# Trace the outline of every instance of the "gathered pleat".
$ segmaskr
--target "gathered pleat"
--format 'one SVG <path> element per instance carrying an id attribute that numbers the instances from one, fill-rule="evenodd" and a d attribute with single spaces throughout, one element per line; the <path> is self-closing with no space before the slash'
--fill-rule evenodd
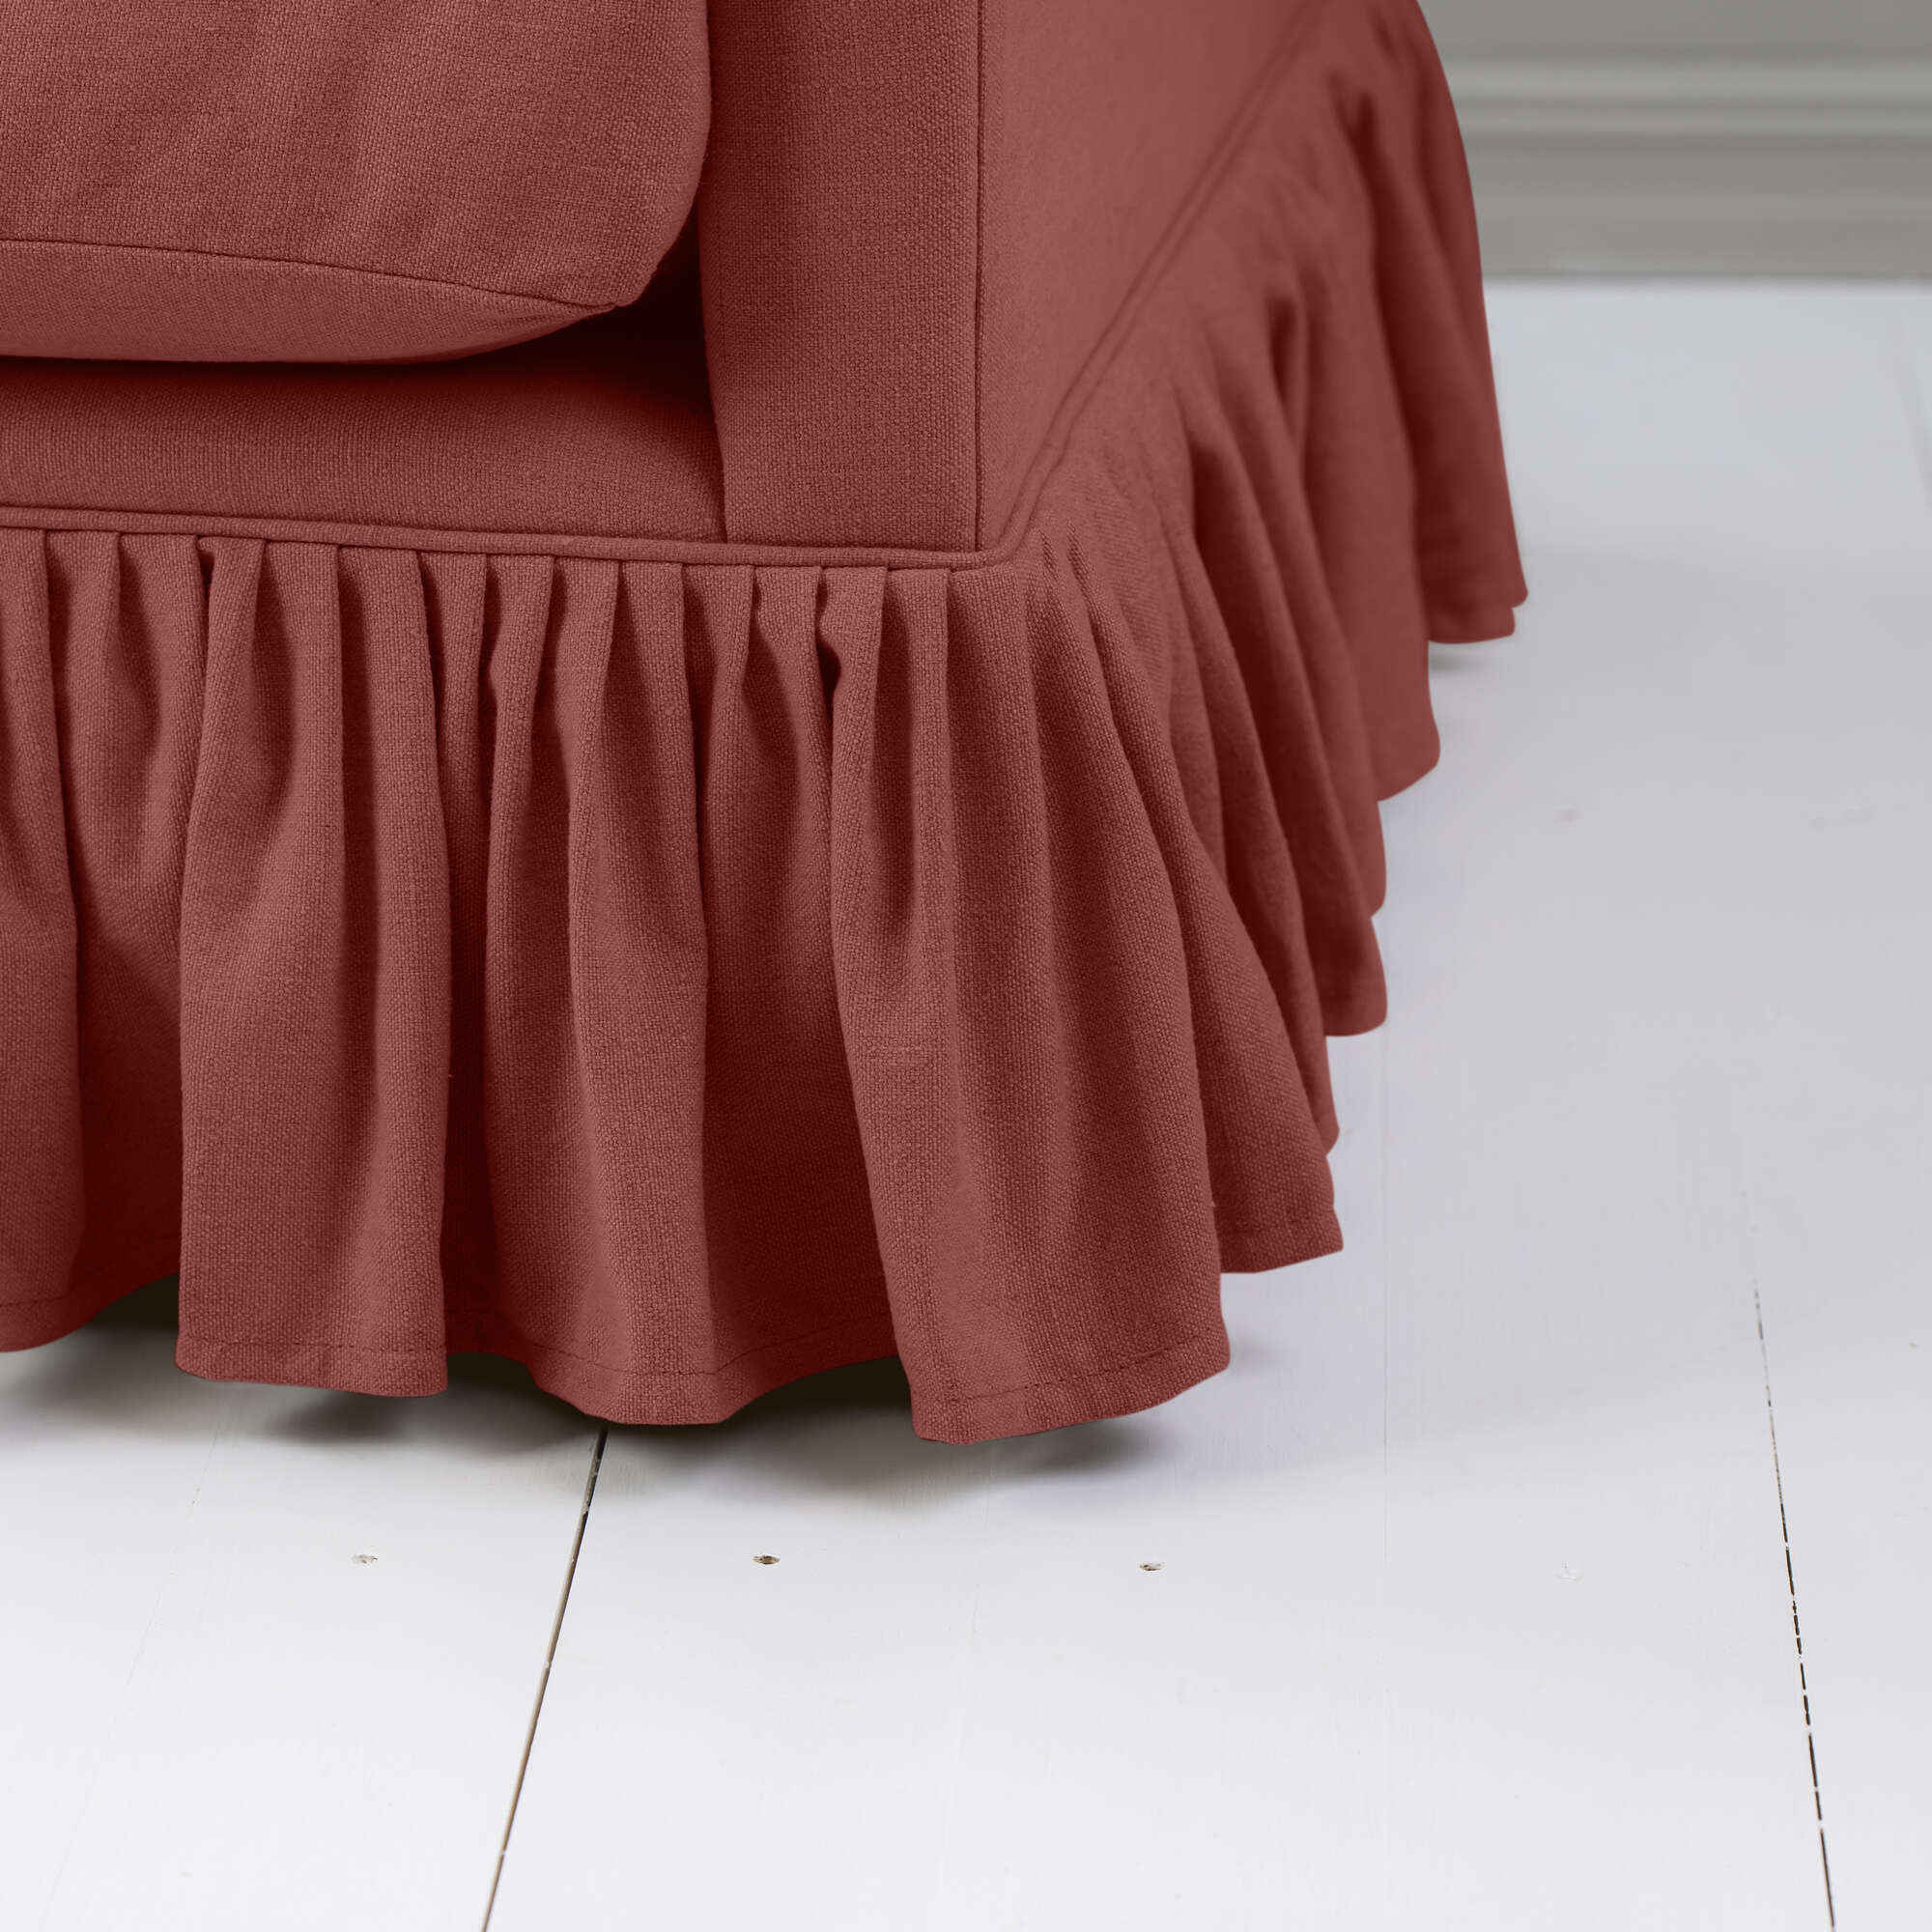
<path id="1" fill-rule="evenodd" d="M 961 1441 L 1120 1412 L 1169 1397 L 1226 1362 L 1220 1270 L 1279 1265 L 1334 1248 L 1326 1037 L 1377 1025 L 1385 1000 L 1372 920 L 1384 885 L 1378 800 L 1434 760 L 1427 641 L 1504 631 L 1520 594 L 1461 162 L 1437 71 L 1405 0 L 1385 0 L 1309 51 L 1097 383 L 1014 543 L 996 556 L 924 564 L 632 560 L 174 535 L 0 530 L 0 1345 L 48 1340 L 140 1280 L 180 1265 L 183 1365 L 206 1374 L 409 1394 L 440 1387 L 451 1350 L 499 1351 L 584 1408 L 629 1421 L 707 1421 L 796 1375 L 893 1351 L 904 1360 L 922 1433 Z"/>
<path id="2" fill-rule="evenodd" d="M 8 1047 L 0 1055 L 0 1165 L 7 1192 L 0 1219 L 0 1307 L 31 1307 L 63 1295 L 84 1238 L 86 1199 L 75 892 L 68 848 L 51 643 L 52 620 L 43 541 L 37 533 L 0 531 L 0 1028 Z"/>
<path id="3" fill-rule="evenodd" d="M 364 1359 L 442 1346 L 440 1240 L 449 1055 L 449 889 L 435 745 L 435 711 L 419 568 L 409 554 L 238 542 L 213 545 L 202 736 L 182 870 L 180 1043 L 182 1092 L 181 1266 L 184 1333 L 198 1338 L 185 1358 L 217 1374 L 302 1337 L 288 1368 L 324 1379 L 356 1373 Z M 236 1257 L 245 1258 L 245 1293 L 235 1280 Z"/>

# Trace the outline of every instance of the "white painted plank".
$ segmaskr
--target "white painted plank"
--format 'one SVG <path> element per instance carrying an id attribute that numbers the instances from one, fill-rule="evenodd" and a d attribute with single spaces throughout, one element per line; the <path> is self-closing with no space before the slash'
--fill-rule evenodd
<path id="1" fill-rule="evenodd" d="M 1924 1220 L 1932 1153 L 1932 475 L 1922 412 L 1932 392 L 1932 292 L 1887 293 L 1860 308 L 1872 323 L 1866 365 L 1896 366 L 1902 378 L 1898 423 L 1858 478 L 1845 467 L 1819 474 L 1821 493 L 1865 502 L 1895 541 L 1881 568 L 1852 567 L 1764 621 L 1784 647 L 1761 656 L 1757 675 L 1738 694 L 1731 786 L 1750 817 L 1738 838 L 1730 932 L 1736 1071 L 1728 1166 L 1750 1215 L 1751 1260 L 1760 1287 L 1839 1926 L 1850 1932 L 1916 1932 L 1932 1921 L 1932 1657 L 1926 1605 L 1932 1594 L 1932 1278 Z M 1843 406 L 1829 391 L 1791 403 L 1793 412 Z"/>
<path id="2" fill-rule="evenodd" d="M 963 1450 L 918 1441 L 892 1377 L 860 1371 L 772 1400 L 714 1432 L 612 1433 L 492 1932 L 535 1932 L 629 1909 L 685 1932 L 719 1932 L 778 1916 L 796 1928 L 1205 1928 L 1335 1922 L 1384 1853 L 1375 1745 L 1382 1725 L 1379 1274 L 1372 1233 L 1345 1257 L 1231 1287 L 1237 1367 L 1153 1415 Z M 1337 1055 L 1346 1131 L 1336 1161 L 1347 1213 L 1372 1231 L 1378 1218 L 1379 1043 L 1372 1038 Z"/>
<path id="3" fill-rule="evenodd" d="M 7 1924 L 52 1932 L 253 1932 L 353 1927 L 358 1932 L 474 1932 L 480 1921 L 578 1517 L 594 1426 L 478 1364 L 448 1394 L 415 1402 L 199 1381 L 174 1369 L 168 1311 L 148 1294 L 132 1320 L 107 1320 L 44 1350 L 0 1358 L 0 1548 L 5 1549 L 0 1816 L 5 1818 Z"/>
<path id="4" fill-rule="evenodd" d="M 1923 891 L 1848 822 L 1891 822 L 1924 785 L 1925 591 L 1913 465 L 1883 350 L 1882 299 L 1819 292 L 1514 291 L 1498 304 L 1498 334 L 1538 597 L 1520 645 L 1465 657 L 1441 679 L 1446 770 L 1390 813 L 1394 846 L 1391 1168 L 1392 1548 L 1418 1552 L 1417 1617 L 1451 1604 L 1462 1671 L 1422 1698 L 1414 1726 L 1460 1777 L 1412 1794 L 1397 1829 L 1416 1848 L 1402 1896 L 1441 1924 L 1516 1922 L 1439 1907 L 1445 1875 L 1496 1861 L 1503 1894 L 1566 1925 L 1824 1926 L 1826 1914 L 1776 1511 L 1759 1449 L 1768 1432 L 1752 1292 L 1764 1293 L 1840 1925 L 1905 1928 L 1932 1920 L 1921 1861 L 1927 1783 L 1899 1774 L 1924 1734 L 1918 1716 L 1861 1694 L 1859 1658 L 1908 1642 L 1903 1612 L 1850 1613 L 1887 1575 L 1856 1552 L 1887 1503 L 1819 1461 L 1830 1420 L 1791 1437 L 1792 1360 L 1812 1352 L 1765 1272 L 1769 1247 L 1834 1303 L 1845 1283 L 1765 1227 L 1762 1195 L 1869 1229 L 1874 1178 L 1923 1165 L 1924 1134 L 1894 1139 L 1916 1073 L 1874 1108 L 1850 1057 L 1794 1051 L 1825 1015 L 1859 1008 L 1882 1065 L 1888 1041 L 1922 1065 L 1923 1014 L 1901 1017 L 1906 985 L 1926 984 Z M 1865 1433 L 1905 1452 L 1925 1428 L 1895 1415 Z M 1897 1277 L 1898 1208 L 1865 1258 Z M 1772 1144 L 1799 1158 L 1767 1188 L 1752 1168 Z"/>
<path id="5" fill-rule="evenodd" d="M 1906 403 L 1909 428 L 1921 479 L 1928 500 L 1932 502 L 1932 283 L 1920 282 L 1891 289 L 1886 310 L 1891 357 L 1897 369 Z"/>

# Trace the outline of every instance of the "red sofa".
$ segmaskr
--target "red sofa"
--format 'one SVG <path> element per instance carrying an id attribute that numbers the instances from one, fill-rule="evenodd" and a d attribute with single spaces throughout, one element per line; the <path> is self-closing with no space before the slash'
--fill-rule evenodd
<path id="1" fill-rule="evenodd" d="M 921 1434 L 962 1442 L 1146 1407 L 1226 1363 L 1218 1277 L 1334 1249 L 1324 1037 L 1380 1021 L 1378 801 L 1435 761 L 1426 644 L 1504 634 L 1522 592 L 1494 413 L 1467 178 L 1434 51 L 1412 0 L 582 0 L 444 8 L 173 0 L 142 12 L 27 0 L 24 53 L 0 80 L 0 1347 L 39 1345 L 178 1267 L 182 1365 L 199 1374 L 412 1395 L 441 1387 L 450 1350 L 504 1353 L 582 1408 L 629 1422 L 714 1421 L 784 1379 L 882 1353 L 903 1358 Z"/>

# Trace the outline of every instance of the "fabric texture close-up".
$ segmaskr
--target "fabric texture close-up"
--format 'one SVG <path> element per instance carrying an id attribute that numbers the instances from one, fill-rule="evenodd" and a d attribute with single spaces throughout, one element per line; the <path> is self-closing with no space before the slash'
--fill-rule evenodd
<path id="1" fill-rule="evenodd" d="M 977 167 L 956 209 L 937 168 L 893 225 L 856 237 L 837 197 L 821 219 L 838 286 L 793 301 L 816 230 L 793 224 L 770 282 L 771 226 L 828 171 L 891 167 L 928 117 L 902 67 L 871 75 L 881 128 L 859 160 L 806 128 L 763 153 L 757 105 L 714 72 L 713 150 L 689 236 L 635 308 L 463 361 L 343 369 L 374 336 L 226 369 L 246 343 L 165 361 L 0 360 L 0 1348 L 45 1344 L 141 1284 L 180 1271 L 180 1364 L 202 1376 L 416 1396 L 442 1387 L 451 1351 L 508 1355 L 579 1408 L 627 1423 L 706 1423 L 813 1371 L 896 1353 L 920 1435 L 955 1443 L 1043 1430 L 1159 1404 L 1227 1364 L 1219 1278 L 1335 1249 L 1325 1037 L 1377 1027 L 1386 1005 L 1372 918 L 1385 884 L 1378 804 L 1435 762 L 1428 646 L 1505 635 L 1523 591 L 1500 451 L 1468 180 L 1435 53 L 1411 0 L 1312 0 L 1291 11 L 1216 3 L 1271 44 L 1241 77 L 1179 68 L 1204 106 L 1138 191 L 1133 101 L 1089 103 L 1114 169 L 1055 166 L 1056 100 L 1027 40 L 955 4 L 978 109 L 959 148 Z M 1068 268 L 1084 215 L 1118 204 L 1159 217 L 1131 262 L 1115 224 Z M 839 18 L 895 10 L 821 3 L 795 11 L 857 64 Z M 845 378 L 808 330 L 862 312 Z M 713 63 L 748 37 L 754 7 L 713 7 Z M 1027 294 L 1047 268 L 1079 283 L 1046 327 Z M 1175 85 L 1176 65 L 1151 34 L 1139 85 Z M 622 299 L 580 277 L 569 299 Z"/>
<path id="2" fill-rule="evenodd" d="M 135 9 L 73 0 L 9 0 L 0 20 L 7 49 L 0 134 L 0 355 L 212 361 L 395 360 L 468 354 L 549 332 L 637 298 L 688 217 L 705 151 L 709 103 L 704 0 L 632 0 L 618 8 L 555 0 L 469 0 L 461 9 L 420 0 L 147 0 Z"/>

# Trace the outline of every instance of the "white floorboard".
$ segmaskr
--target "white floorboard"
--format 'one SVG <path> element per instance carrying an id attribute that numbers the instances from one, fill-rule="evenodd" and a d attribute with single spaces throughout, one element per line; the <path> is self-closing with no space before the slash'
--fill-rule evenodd
<path id="1" fill-rule="evenodd" d="M 35 1932 L 474 1932 L 481 1921 L 578 1518 L 595 1429 L 564 1407 L 483 1372 L 440 1398 L 406 1401 L 197 1381 L 172 1367 L 172 1335 L 157 1320 L 108 1321 L 32 1353 L 0 1357 L 0 1595 L 7 1641 L 0 1653 L 0 1923 Z"/>
<path id="2" fill-rule="evenodd" d="M 1820 496 L 1846 507 L 1823 548 L 1847 563 L 1830 582 L 1778 567 L 1767 574 L 1756 675 L 1741 693 L 1728 790 L 1730 865 L 1745 880 L 1726 937 L 1733 992 L 1733 1181 L 1747 1209 L 1748 1261 L 1759 1283 L 1838 1920 L 1845 1928 L 1914 1932 L 1932 1923 L 1932 1253 L 1925 1230 L 1932 1146 L 1932 470 L 1922 413 L 1932 393 L 1932 290 L 1867 297 L 1871 370 L 1905 368 L 1913 413 L 1857 462 L 1850 442 L 1818 454 Z M 1843 374 L 1812 405 L 1855 421 Z M 1905 506 L 1915 470 L 1923 489 L 1918 517 Z"/>
<path id="3" fill-rule="evenodd" d="M 1344 1256 L 1228 1288 L 1236 1367 L 1152 1415 L 963 1450 L 917 1440 L 895 1371 L 859 1369 L 788 1389 L 717 1430 L 611 1431 L 488 1932 L 663 1925 L 678 1932 L 1924 1932 L 1932 1923 L 1932 289 L 1524 283 L 1496 289 L 1492 319 L 1534 599 L 1518 640 L 1438 653 L 1444 766 L 1389 809 L 1391 1024 L 1336 1048 Z M 138 1317 L 0 1364 L 2 1921 L 48 1932 L 280 1932 L 280 1927 L 480 1932 L 597 1432 L 508 1377 L 469 1370 L 448 1397 L 409 1404 L 193 1382 Z"/>
<path id="4" fill-rule="evenodd" d="M 1932 1639 L 1923 1606 L 1932 1585 L 1932 1379 L 1924 1363 L 1932 1282 L 1922 1223 L 1932 1146 L 1932 481 L 1921 412 L 1932 368 L 1932 291 L 1770 292 L 1702 290 L 1597 300 L 1601 333 L 1533 361 L 1552 409 L 1619 336 L 1644 402 L 1577 442 L 1561 536 L 1595 559 L 1634 547 L 1634 531 L 1678 519 L 1688 536 L 1634 629 L 1700 667 L 1688 717 L 1712 753 L 1701 783 L 1689 757 L 1672 758 L 1705 905 L 1681 922 L 1680 970 L 1697 986 L 1694 1072 L 1703 1135 L 1699 1197 L 1715 1215 L 1728 1193 L 1736 1251 L 1760 1302 L 1837 1922 L 1852 1932 L 1919 1932 L 1932 1918 Z M 1590 620 L 1580 601 L 1560 634 L 1588 650 Z M 1710 453 L 1733 450 L 1740 487 L 1725 487 Z M 1660 336 L 1678 345 L 1678 357 L 1648 356 Z"/>
<path id="5" fill-rule="evenodd" d="M 1448 757 L 1442 773 L 1392 807 L 1390 1182 L 1391 1590 L 1407 1596 L 1418 1634 L 1451 1621 L 1459 1668 L 1416 1681 L 1413 1739 L 1399 1720 L 1391 1743 L 1400 1775 L 1392 1830 L 1403 1846 L 1396 1924 L 1822 1928 L 1828 1916 L 1776 1501 L 1736 1119 L 1759 1051 L 1746 987 L 1768 948 L 1783 809 L 1749 771 L 1803 755 L 1820 714 L 1767 688 L 1829 636 L 1865 708 L 1899 635 L 1888 580 L 1922 513 L 1892 383 L 1860 304 L 1737 291 L 1515 291 L 1499 297 L 1496 326 L 1536 598 L 1519 641 L 1445 658 L 1438 685 Z M 1810 943 L 1856 974 L 1848 934 L 1826 923 Z"/>

